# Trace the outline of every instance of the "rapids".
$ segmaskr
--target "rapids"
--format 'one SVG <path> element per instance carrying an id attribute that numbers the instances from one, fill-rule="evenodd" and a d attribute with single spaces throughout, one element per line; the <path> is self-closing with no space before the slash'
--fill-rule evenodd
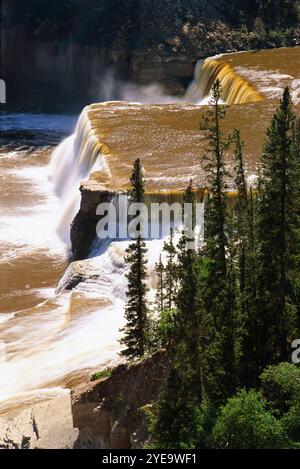
<path id="1" fill-rule="evenodd" d="M 129 241 L 114 241 L 107 244 L 95 243 L 88 259 L 77 266 L 88 275 L 72 290 L 56 292 L 57 285 L 62 284 L 69 272 L 68 261 L 70 224 L 80 205 L 80 182 L 90 178 L 112 191 L 126 190 L 133 160 L 139 156 L 143 162 L 149 199 L 164 198 L 185 188 L 191 176 L 201 186 L 205 185 L 205 175 L 201 169 L 200 156 L 203 152 L 203 143 L 199 137 L 198 124 L 204 108 L 197 104 L 207 104 L 213 82 L 218 77 L 223 85 L 223 101 L 231 105 L 224 123 L 224 131 L 240 128 L 245 142 L 246 168 L 248 176 L 255 173 L 265 130 L 284 86 L 289 85 L 296 103 L 300 103 L 300 48 L 240 53 L 211 58 L 197 64 L 194 80 L 182 100 L 157 94 L 150 105 L 149 90 L 140 89 L 134 100 L 134 88 L 129 93 L 134 101 L 139 100 L 148 104 L 114 102 L 89 105 L 82 111 L 74 131 L 74 117 L 62 116 L 23 115 L 1 116 L 0 155 L 1 174 L 0 281 L 0 412 L 34 400 L 64 392 L 64 388 L 87 378 L 91 369 L 105 367 L 118 360 L 120 329 L 124 322 L 123 313 L 126 287 L 124 253 Z M 154 285 L 153 268 L 163 244 L 163 239 L 148 241 L 150 286 Z"/>

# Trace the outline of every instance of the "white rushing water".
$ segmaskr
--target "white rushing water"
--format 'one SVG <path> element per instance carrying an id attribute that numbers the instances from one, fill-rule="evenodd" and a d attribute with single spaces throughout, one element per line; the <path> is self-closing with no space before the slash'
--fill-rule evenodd
<path id="1" fill-rule="evenodd" d="M 69 378 L 94 367 L 105 367 L 119 360 L 120 342 L 120 329 L 124 324 L 124 309 L 126 286 L 124 256 L 129 240 L 94 245 L 89 259 L 74 263 L 65 273 L 65 279 L 73 267 L 86 273 L 86 277 L 71 291 L 55 292 L 55 284 L 50 288 L 44 288 L 40 279 L 40 290 L 31 288 L 31 280 L 25 266 L 22 275 L 27 276 L 28 289 L 37 296 L 33 306 L 0 313 L 0 412 L 26 402 L 51 396 L 64 391 L 64 386 Z M 74 133 L 55 148 L 49 168 L 45 155 L 43 165 L 38 160 L 44 152 L 39 148 L 29 151 L 22 149 L 2 153 L 1 158 L 5 163 L 5 177 L 10 178 L 15 188 L 19 185 L 20 196 L 14 202 L 19 214 L 7 206 L 1 216 L 0 241 L 7 243 L 6 256 L 0 259 L 2 272 L 6 267 L 5 262 L 13 263 L 28 257 L 29 266 L 34 259 L 41 264 L 41 274 L 48 269 L 48 264 L 67 255 L 65 244 L 56 234 L 57 225 L 61 237 L 66 240 L 69 236 L 70 222 L 78 209 L 80 200 L 79 184 L 97 164 L 97 170 L 107 170 L 87 121 L 85 109 L 79 119 Z M 164 240 L 147 241 L 149 252 L 148 268 L 151 274 Z M 28 200 L 21 193 L 25 186 L 28 193 Z"/>
<path id="2" fill-rule="evenodd" d="M 120 331 L 124 324 L 124 313 L 126 284 L 124 256 L 129 241 L 116 241 L 106 244 L 94 243 L 90 259 L 76 263 L 68 269 L 62 281 L 67 277 L 73 267 L 86 273 L 86 277 L 72 290 L 55 294 L 55 285 L 52 280 L 52 288 L 43 288 L 41 279 L 39 288 L 34 289 L 25 265 L 30 266 L 32 259 L 37 259 L 32 271 L 39 266 L 41 278 L 48 271 L 48 260 L 55 272 L 57 259 L 66 259 L 70 233 L 70 225 L 80 206 L 80 182 L 88 178 L 90 172 L 94 170 L 109 172 L 87 117 L 88 107 L 81 112 L 73 134 L 66 138 L 54 149 L 49 166 L 39 163 L 40 154 L 38 148 L 31 153 L 20 149 L 1 154 L 7 164 L 5 177 L 13 178 L 11 186 L 18 182 L 21 191 L 27 190 L 29 199 L 18 197 L 13 212 L 9 206 L 1 215 L 0 241 L 7 244 L 5 251 L 8 261 L 26 258 L 21 276 L 29 277 L 24 291 L 12 291 L 11 295 L 23 295 L 27 290 L 35 294 L 34 306 L 5 311 L 0 316 L 0 412 L 22 403 L 61 392 L 70 376 L 97 366 L 105 367 L 118 359 Z M 67 132 L 70 126 L 70 119 L 62 116 L 41 116 L 16 115 L 2 121 L 6 131 L 25 130 L 35 134 L 40 132 L 51 133 L 63 129 Z M 136 89 L 128 86 L 126 90 L 126 98 L 149 102 L 178 102 L 178 99 L 164 96 L 158 88 L 143 88 L 137 96 Z M 153 286 L 154 266 L 163 247 L 164 239 L 147 241 L 150 287 Z M 151 287 L 149 298 L 153 298 Z"/>
<path id="3" fill-rule="evenodd" d="M 65 243 L 69 245 L 70 227 L 71 223 L 80 206 L 80 194 L 79 190 L 80 182 L 86 179 L 97 163 L 97 170 L 105 169 L 105 165 L 104 160 L 101 160 L 99 146 L 87 117 L 88 106 L 82 112 L 79 118 L 75 131 L 72 135 L 61 142 L 54 151 L 49 168 L 49 172 L 56 195 L 61 199 L 61 211 L 57 228 L 58 233 Z"/>

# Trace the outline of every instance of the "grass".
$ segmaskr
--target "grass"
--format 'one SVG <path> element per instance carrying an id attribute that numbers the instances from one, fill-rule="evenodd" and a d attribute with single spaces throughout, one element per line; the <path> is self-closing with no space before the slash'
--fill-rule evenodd
<path id="1" fill-rule="evenodd" d="M 101 379 L 108 378 L 110 377 L 112 373 L 112 369 L 110 368 L 108 368 L 101 371 L 97 372 L 96 372 L 91 375 L 91 377 L 90 381 L 96 381 Z"/>

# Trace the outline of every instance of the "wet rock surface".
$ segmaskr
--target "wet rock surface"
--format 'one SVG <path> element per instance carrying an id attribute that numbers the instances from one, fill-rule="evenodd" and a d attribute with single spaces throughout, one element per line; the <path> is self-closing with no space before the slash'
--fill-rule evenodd
<path id="1" fill-rule="evenodd" d="M 101 187 L 101 185 L 96 183 L 96 181 L 90 180 L 80 186 L 81 196 L 81 204 L 80 209 L 73 221 L 71 227 L 71 238 L 73 261 L 80 260 L 87 258 L 92 244 L 96 236 L 96 226 L 101 216 L 96 215 L 97 206 L 103 202 L 107 202 L 113 195 L 112 193 Z"/>

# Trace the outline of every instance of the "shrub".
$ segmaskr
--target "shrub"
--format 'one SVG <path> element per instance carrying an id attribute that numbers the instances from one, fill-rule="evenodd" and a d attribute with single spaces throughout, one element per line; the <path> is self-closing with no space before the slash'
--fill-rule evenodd
<path id="1" fill-rule="evenodd" d="M 261 48 L 263 44 L 263 39 L 259 33 L 253 32 L 250 37 L 250 39 L 251 47 L 255 49 L 261 49 Z"/>
<path id="2" fill-rule="evenodd" d="M 108 378 L 110 377 L 112 373 L 112 369 L 108 368 L 99 372 L 93 373 L 90 380 L 93 381 L 99 380 L 101 379 Z"/>
<path id="3" fill-rule="evenodd" d="M 229 399 L 226 405 L 222 407 L 220 413 L 213 431 L 213 436 L 214 446 L 218 448 L 251 449 L 274 449 L 287 447 L 288 441 L 285 431 L 281 422 L 274 417 L 268 410 L 265 402 L 260 394 L 253 390 L 248 391 L 242 390 L 235 396 Z"/>
<path id="4" fill-rule="evenodd" d="M 287 35 L 285 31 L 278 31 L 272 30 L 268 32 L 268 40 L 275 44 L 277 47 L 286 45 L 286 37 Z"/>
<path id="5" fill-rule="evenodd" d="M 285 362 L 283 362 L 275 366 L 270 366 L 261 374 L 262 391 L 264 396 L 269 402 L 275 410 L 276 410 L 281 414 L 288 411 L 293 404 L 300 400 L 300 368 L 293 364 Z"/>

